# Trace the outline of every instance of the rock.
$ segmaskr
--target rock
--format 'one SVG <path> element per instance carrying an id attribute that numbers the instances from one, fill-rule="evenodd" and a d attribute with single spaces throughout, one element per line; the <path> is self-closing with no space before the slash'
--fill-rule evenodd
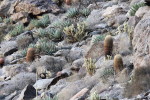
<path id="1" fill-rule="evenodd" d="M 85 59 L 81 58 L 76 60 L 72 63 L 71 70 L 79 71 L 79 70 L 82 66 L 84 62 L 84 60 Z"/>
<path id="2" fill-rule="evenodd" d="M 18 47 L 16 41 L 5 41 L 7 42 L 2 42 L 0 46 L 0 53 L 1 51 L 3 55 L 6 56 L 10 55 L 17 51 L 18 49 L 17 50 Z"/>
<path id="3" fill-rule="evenodd" d="M 73 61 L 78 59 L 82 57 L 83 57 L 83 49 L 82 49 L 78 47 L 73 47 L 70 51 L 70 52 L 67 57 L 68 62 L 69 61 Z"/>
<path id="4" fill-rule="evenodd" d="M 31 85 L 27 85 L 22 91 L 18 99 L 16 100 L 30 100 L 34 98 L 35 96 L 36 98 L 36 89 Z"/>
<path id="5" fill-rule="evenodd" d="M 136 11 L 135 16 L 142 18 L 143 17 L 145 13 L 148 13 L 146 12 L 150 10 L 150 7 L 148 6 L 143 6 L 145 7 L 141 7 Z"/>
<path id="6" fill-rule="evenodd" d="M 149 67 L 150 65 L 149 61 L 150 59 L 150 48 L 149 50 L 150 46 L 150 33 L 149 35 L 150 30 L 149 25 L 150 27 L 150 19 L 144 19 L 140 21 L 136 26 L 134 30 L 133 39 L 132 43 L 133 45 L 134 52 L 133 59 L 134 57 L 133 62 L 133 63 L 135 67 L 135 68 L 144 66 L 147 67 L 145 66 Z"/>
<path id="7" fill-rule="evenodd" d="M 17 94 L 16 90 L 15 92 L 10 94 L 9 96 L 5 97 L 5 100 L 12 100 Z"/>
<path id="8" fill-rule="evenodd" d="M 102 13 L 101 10 L 93 10 L 86 20 L 85 22 L 88 28 L 93 29 L 94 29 L 95 25 L 99 24 L 103 18 L 102 16 L 101 18 Z"/>
<path id="9" fill-rule="evenodd" d="M 140 18 L 136 16 L 133 16 L 129 17 L 128 25 L 134 27 L 135 27 L 140 20 Z"/>
<path id="10" fill-rule="evenodd" d="M 123 24 L 127 19 L 127 16 L 125 15 L 120 15 L 115 17 L 116 22 L 115 22 L 117 26 L 119 26 Z"/>
<path id="11" fill-rule="evenodd" d="M 61 71 L 66 64 L 68 62 L 64 59 L 66 58 L 60 57 L 56 57 L 45 55 L 46 56 L 41 56 L 41 58 L 40 59 L 36 59 L 35 62 L 32 63 L 29 68 L 31 72 L 32 71 L 33 71 L 38 67 L 43 67 L 43 69 L 44 69 L 51 72 L 53 74 L 54 74 L 59 71 Z M 41 72 L 40 70 L 38 73 Z"/>
<path id="12" fill-rule="evenodd" d="M 71 98 L 70 100 L 81 100 L 85 99 L 85 95 L 86 96 L 88 91 L 90 90 L 86 88 L 83 89 Z"/>
<path id="13" fill-rule="evenodd" d="M 98 42 L 94 44 L 92 44 L 85 55 L 85 58 L 89 58 L 96 59 L 102 56 L 103 54 L 104 56 L 103 43 L 104 42 L 99 41 L 101 42 Z"/>
<path id="14" fill-rule="evenodd" d="M 101 15 L 104 17 L 109 17 L 113 16 L 117 14 L 121 14 L 119 13 L 123 12 L 123 8 L 117 5 L 113 5 L 112 7 L 107 7 L 105 11 L 104 9 L 104 13 Z"/>
<path id="15" fill-rule="evenodd" d="M 11 15 L 10 19 L 13 21 L 17 22 L 20 21 L 23 23 L 25 23 L 29 22 L 29 17 L 27 12 L 19 12 L 17 13 L 13 13 L 15 14 Z"/>
<path id="16" fill-rule="evenodd" d="M 8 94 L 8 95 L 14 92 L 14 91 L 18 91 L 23 89 L 26 85 L 30 84 L 33 85 L 35 83 L 36 79 L 36 75 L 33 73 L 26 73 L 28 72 L 24 73 L 25 72 L 21 73 L 20 73 L 15 76 L 10 80 L 2 82 L 0 82 L 0 86 L 1 90 L 0 88 L 0 94 Z"/>
<path id="17" fill-rule="evenodd" d="M 41 0 L 39 1 L 31 0 L 25 0 L 23 1 L 18 3 L 15 7 L 15 11 L 18 12 L 23 12 L 21 11 L 26 12 L 33 14 L 33 15 L 37 15 L 48 12 L 51 12 L 56 14 L 57 13 L 62 12 L 62 11 L 57 5 L 52 3 L 52 2 L 48 0 L 43 0 L 45 1 Z"/>
<path id="18" fill-rule="evenodd" d="M 25 64 L 15 64 L 13 65 L 8 65 L 3 67 L 2 70 L 4 75 L 7 76 L 11 76 L 12 77 L 22 72 L 23 72 L 27 71 L 26 66 Z"/>
<path id="19" fill-rule="evenodd" d="M 35 84 L 33 85 L 35 89 L 40 90 L 38 89 L 42 90 L 40 89 L 46 89 L 48 86 L 53 80 L 54 79 L 39 79 L 41 80 L 37 80 Z"/>

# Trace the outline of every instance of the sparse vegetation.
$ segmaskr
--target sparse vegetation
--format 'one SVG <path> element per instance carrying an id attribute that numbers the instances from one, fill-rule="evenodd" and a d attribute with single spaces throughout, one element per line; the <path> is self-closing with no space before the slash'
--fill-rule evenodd
<path id="1" fill-rule="evenodd" d="M 86 69 L 89 75 L 93 75 L 95 73 L 96 69 L 96 67 L 93 59 L 89 58 L 87 59 L 84 60 L 84 61 Z"/>
<path id="2" fill-rule="evenodd" d="M 98 93 L 94 92 L 95 93 L 91 93 L 90 98 L 90 100 L 100 100 L 100 97 Z"/>
<path id="3" fill-rule="evenodd" d="M 72 24 L 71 26 L 67 27 L 65 27 L 63 31 L 66 35 L 66 37 L 67 41 L 73 43 L 74 42 L 81 41 L 84 37 L 85 35 L 86 37 L 86 33 L 87 35 L 85 28 L 86 30 L 86 25 L 83 23 L 77 23 L 77 26 L 76 26 Z"/>
<path id="4" fill-rule="evenodd" d="M 131 10 L 130 8 L 129 14 L 132 16 L 134 16 L 137 10 L 141 7 L 146 6 L 145 3 L 146 2 L 142 2 L 132 5 Z"/>

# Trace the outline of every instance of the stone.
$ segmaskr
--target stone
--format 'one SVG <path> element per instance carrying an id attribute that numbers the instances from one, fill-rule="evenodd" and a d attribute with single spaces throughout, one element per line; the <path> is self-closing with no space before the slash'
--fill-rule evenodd
<path id="1" fill-rule="evenodd" d="M 33 86 L 29 84 L 29 85 L 26 86 L 22 91 L 18 99 L 16 100 L 32 100 L 35 96 L 36 98 L 36 90 Z"/>
<path id="2" fill-rule="evenodd" d="M 136 26 L 134 30 L 133 38 L 132 45 L 133 43 L 133 48 L 134 52 L 133 56 L 134 60 L 133 58 L 133 63 L 135 67 L 135 68 L 144 66 L 147 67 L 145 66 L 149 67 L 150 66 L 149 62 L 150 58 L 150 34 L 149 35 L 150 31 L 150 19 L 144 19 L 140 21 Z"/>
<path id="3" fill-rule="evenodd" d="M 29 84 L 33 85 L 35 83 L 36 79 L 36 74 L 34 73 L 23 72 L 21 73 L 20 73 L 15 76 L 11 78 L 12 79 L 7 81 L 1 82 L 0 83 L 0 94 L 8 94 L 8 95 L 14 92 L 14 91 L 18 91 L 24 89 L 24 87 L 28 85 Z"/>
<path id="4" fill-rule="evenodd" d="M 17 22 L 20 21 L 23 23 L 25 23 L 29 22 L 29 17 L 27 12 L 19 12 L 17 13 L 13 13 L 15 14 L 11 15 L 10 19 L 13 21 Z"/>
<path id="5" fill-rule="evenodd" d="M 85 99 L 85 95 L 86 96 L 88 91 L 90 90 L 86 88 L 83 89 L 71 98 L 70 100 L 78 100 Z"/>
<path id="6" fill-rule="evenodd" d="M 0 46 L 0 50 L 4 56 L 7 56 L 12 54 L 18 50 L 18 46 L 16 42 L 17 41 L 5 41 L 7 42 L 2 42 Z"/>
<path id="7" fill-rule="evenodd" d="M 136 11 L 135 16 L 142 18 L 143 17 L 145 13 L 148 13 L 146 12 L 150 10 L 150 7 L 148 6 L 143 6 L 145 7 L 141 7 Z"/>
<path id="8" fill-rule="evenodd" d="M 84 63 L 84 58 L 81 58 L 76 60 L 72 63 L 71 70 L 79 71 L 79 70 L 82 66 Z"/>

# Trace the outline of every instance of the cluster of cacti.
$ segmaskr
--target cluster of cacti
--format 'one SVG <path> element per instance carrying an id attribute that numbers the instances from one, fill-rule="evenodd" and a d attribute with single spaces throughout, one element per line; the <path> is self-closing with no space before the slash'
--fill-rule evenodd
<path id="1" fill-rule="evenodd" d="M 108 56 L 112 56 L 113 46 L 113 39 L 111 35 L 107 35 L 105 38 L 104 43 L 104 48 L 105 58 L 107 59 Z"/>
<path id="2" fill-rule="evenodd" d="M 146 5 L 145 2 L 142 2 L 132 5 L 131 10 L 130 8 L 129 14 L 132 16 L 134 16 L 137 10 L 141 7 L 145 6 Z"/>
<path id="3" fill-rule="evenodd" d="M 26 62 L 32 62 L 35 58 L 35 48 L 28 48 L 26 56 Z"/>
<path id="4" fill-rule="evenodd" d="M 120 54 L 116 54 L 118 55 L 115 55 L 114 60 L 114 69 L 117 75 L 119 73 L 124 69 L 123 62 L 122 58 Z"/>
<path id="5" fill-rule="evenodd" d="M 93 75 L 95 73 L 96 67 L 93 59 L 89 58 L 87 59 L 85 59 L 84 62 L 86 69 L 89 75 Z"/>
<path id="6" fill-rule="evenodd" d="M 91 92 L 90 99 L 91 100 L 100 100 L 100 97 L 98 93 L 94 92 L 92 94 Z"/>
<path id="7" fill-rule="evenodd" d="M 41 39 L 39 40 L 38 40 L 36 45 L 37 51 L 41 53 L 42 54 L 50 54 L 50 55 L 56 52 L 57 51 L 56 44 L 55 46 L 54 42 L 48 41 Z"/>
<path id="8" fill-rule="evenodd" d="M 24 25 L 22 24 L 18 24 L 20 25 L 16 25 L 14 29 L 8 33 L 12 36 L 16 36 L 24 32 Z"/>
<path id="9" fill-rule="evenodd" d="M 72 43 L 75 42 L 82 40 L 84 37 L 85 35 L 86 37 L 86 29 L 85 31 L 86 27 L 85 23 L 77 23 L 77 26 L 76 26 L 72 24 L 71 26 L 67 27 L 65 27 L 63 31 L 66 35 L 66 37 L 67 41 Z"/>
<path id="10" fill-rule="evenodd" d="M 70 8 L 67 12 L 67 14 L 66 12 L 67 17 L 71 18 L 76 17 L 80 15 L 84 16 L 88 16 L 91 12 L 91 10 L 87 8 L 82 9 L 74 8 Z"/>

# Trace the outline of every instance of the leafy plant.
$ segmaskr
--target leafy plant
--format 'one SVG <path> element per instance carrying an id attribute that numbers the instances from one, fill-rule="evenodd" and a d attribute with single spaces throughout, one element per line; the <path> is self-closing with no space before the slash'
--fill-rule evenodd
<path id="1" fill-rule="evenodd" d="M 16 36 L 23 32 L 24 32 L 24 25 L 22 24 L 18 24 L 20 25 L 16 25 L 14 29 L 9 33 L 11 36 Z"/>
<path id="2" fill-rule="evenodd" d="M 137 10 L 141 7 L 145 6 L 146 5 L 145 2 L 142 2 L 132 5 L 131 10 L 130 8 L 129 14 L 132 16 L 134 16 Z"/>
<path id="3" fill-rule="evenodd" d="M 95 72 L 96 67 L 93 59 L 89 58 L 87 59 L 84 60 L 84 61 L 86 69 L 89 74 L 89 75 L 93 75 Z"/>
<path id="4" fill-rule="evenodd" d="M 24 49 L 20 51 L 20 54 L 23 56 L 21 57 L 25 57 L 27 53 L 27 49 Z"/>
<path id="5" fill-rule="evenodd" d="M 39 21 L 39 22 L 41 26 L 41 27 L 45 27 L 49 25 L 47 24 L 51 24 L 50 23 L 49 15 L 44 15 Z"/>
<path id="6" fill-rule="evenodd" d="M 71 21 L 70 20 L 67 20 L 63 21 L 57 21 L 53 23 L 52 22 L 52 27 L 57 28 L 64 29 L 62 28 L 67 27 L 71 25 Z"/>
<path id="7" fill-rule="evenodd" d="M 84 16 L 88 16 L 91 12 L 91 10 L 87 8 L 82 9 L 80 10 L 80 14 Z"/>
<path id="8" fill-rule="evenodd" d="M 36 45 L 36 47 L 38 51 L 39 52 L 43 54 L 50 54 L 50 55 L 56 52 L 57 51 L 56 44 L 55 46 L 54 42 L 50 42 L 43 39 L 42 39 L 38 40 L 38 41 Z"/>
<path id="9" fill-rule="evenodd" d="M 82 40 L 86 34 L 86 30 L 85 32 L 86 27 L 85 23 L 77 23 L 77 26 L 76 26 L 72 24 L 71 26 L 67 27 L 65 27 L 63 31 L 66 35 L 66 37 L 67 41 L 72 43 L 78 41 Z"/>
<path id="10" fill-rule="evenodd" d="M 100 41 L 103 41 L 105 37 L 105 35 L 100 35 L 96 36 L 92 42 L 93 43 L 95 44 L 96 43 Z"/>
<path id="11" fill-rule="evenodd" d="M 67 12 L 67 14 L 66 12 L 67 17 L 71 18 L 75 17 L 79 14 L 79 10 L 76 8 L 70 8 Z"/>
<path id="12" fill-rule="evenodd" d="M 101 75 L 102 78 L 106 78 L 106 77 L 114 75 L 114 71 L 113 67 L 109 67 L 111 68 L 104 68 L 104 69 Z"/>

